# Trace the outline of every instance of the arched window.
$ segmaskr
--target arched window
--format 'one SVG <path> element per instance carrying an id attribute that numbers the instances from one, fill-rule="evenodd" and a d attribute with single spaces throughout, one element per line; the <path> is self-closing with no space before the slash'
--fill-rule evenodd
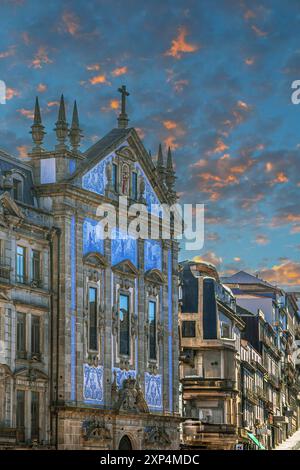
<path id="1" fill-rule="evenodd" d="M 119 351 L 120 355 L 124 355 L 129 356 L 130 354 L 130 329 L 129 306 L 129 295 L 120 293 L 119 302 L 119 332 L 120 330 L 119 337 Z"/>
<path id="2" fill-rule="evenodd" d="M 119 450 L 132 450 L 132 446 L 131 441 L 128 436 L 126 436 L 126 435 L 122 437 L 119 444 Z"/>

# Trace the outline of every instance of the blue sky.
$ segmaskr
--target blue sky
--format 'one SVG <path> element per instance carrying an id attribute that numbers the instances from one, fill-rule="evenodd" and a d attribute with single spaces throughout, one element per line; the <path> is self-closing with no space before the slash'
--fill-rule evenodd
<path id="1" fill-rule="evenodd" d="M 177 188 L 182 202 L 205 203 L 206 211 L 205 244 L 201 252 L 182 252 L 181 258 L 198 256 L 214 263 L 222 273 L 231 273 L 241 269 L 256 272 L 270 281 L 295 289 L 300 287 L 300 107 L 291 103 L 291 82 L 300 78 L 300 1 L 194 0 L 132 1 L 84 0 L 40 2 L 31 0 L 1 0 L 0 5 L 0 78 L 7 84 L 7 105 L 0 105 L 0 147 L 24 158 L 31 145 L 29 132 L 35 95 L 39 94 L 44 124 L 48 133 L 45 140 L 46 147 L 51 148 L 54 142 L 52 129 L 56 120 L 59 96 L 63 92 L 67 101 L 69 117 L 73 100 L 77 99 L 81 124 L 85 137 L 82 147 L 83 151 L 117 124 L 118 88 L 124 82 L 131 93 L 128 104 L 130 124 L 138 129 L 147 147 L 155 157 L 160 140 L 165 148 L 171 144 L 177 171 Z"/>

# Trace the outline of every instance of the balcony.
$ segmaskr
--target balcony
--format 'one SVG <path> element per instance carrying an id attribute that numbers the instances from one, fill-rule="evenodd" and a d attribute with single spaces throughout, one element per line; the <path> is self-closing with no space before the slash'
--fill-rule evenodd
<path id="1" fill-rule="evenodd" d="M 187 421 L 183 423 L 183 433 L 185 442 L 189 443 L 196 442 L 202 439 L 205 434 L 219 434 L 223 436 L 228 435 L 232 436 L 237 434 L 237 427 L 232 424 L 222 424 L 204 423 L 200 421 Z"/>
<path id="2" fill-rule="evenodd" d="M 191 377 L 186 377 L 181 380 L 185 387 L 190 387 L 199 389 L 204 390 L 229 391 L 236 391 L 236 382 L 232 380 L 228 379 L 216 379 L 199 377 L 195 377 L 189 376 Z"/>
<path id="3" fill-rule="evenodd" d="M 279 378 L 273 374 L 268 374 L 268 379 L 272 386 L 276 388 L 279 388 L 280 384 Z"/>
<path id="4" fill-rule="evenodd" d="M 255 391 L 258 398 L 264 401 L 267 401 L 267 396 L 265 391 L 262 387 L 258 386 L 256 386 Z"/>
<path id="5" fill-rule="evenodd" d="M 258 399 L 253 390 L 251 390 L 247 388 L 246 390 L 245 388 L 243 395 L 244 393 L 244 398 L 248 400 L 248 401 L 254 405 L 258 404 Z"/>

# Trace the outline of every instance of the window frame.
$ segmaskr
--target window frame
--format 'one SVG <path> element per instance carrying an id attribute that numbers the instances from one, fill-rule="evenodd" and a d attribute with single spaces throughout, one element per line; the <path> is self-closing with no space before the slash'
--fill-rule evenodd
<path id="1" fill-rule="evenodd" d="M 131 346 L 130 329 L 131 325 L 130 314 L 131 301 L 130 300 L 130 292 L 120 290 L 118 296 L 119 296 L 118 307 L 118 320 L 119 326 L 118 331 L 119 329 L 118 340 L 118 352 L 119 356 L 125 357 L 129 358 L 131 354 Z M 127 341 L 127 347 L 126 352 L 121 351 L 121 343 L 122 345 L 121 336 L 121 318 L 120 314 L 123 309 L 121 309 L 121 304 L 120 299 L 121 301 L 121 296 L 127 298 L 127 302 L 128 309 L 127 313 L 128 317 L 128 323 L 127 332 L 128 336 Z"/>
<path id="2" fill-rule="evenodd" d="M 136 171 L 132 171 L 131 174 L 131 197 L 133 200 L 137 200 L 138 196 L 138 175 Z M 134 179 L 133 177 L 135 177 L 135 181 Z"/>
<path id="3" fill-rule="evenodd" d="M 157 357 L 158 353 L 157 349 L 157 300 L 155 299 L 150 298 L 148 301 L 148 321 L 149 327 L 148 348 L 148 355 L 149 361 L 157 361 Z M 152 304 L 155 306 L 154 313 L 154 343 L 155 355 L 151 357 L 151 331 L 150 312 L 150 304 Z"/>
<path id="4" fill-rule="evenodd" d="M 182 320 L 181 330 L 182 338 L 196 338 L 196 320 Z M 186 328 L 188 323 L 189 324 L 189 328 L 187 328 L 187 329 L 190 334 L 192 328 L 194 331 L 192 332 L 194 333 L 193 335 L 189 334 L 183 334 L 185 333 L 184 329 L 184 325 Z M 190 326 L 193 325 L 193 328 Z"/>
<path id="5" fill-rule="evenodd" d="M 16 254 L 16 279 L 18 283 L 24 284 L 26 280 L 27 266 L 27 249 L 25 246 L 21 245 L 17 245 Z M 23 261 L 23 265 L 22 274 L 19 274 L 19 257 L 22 257 Z M 18 251 L 19 248 L 23 250 L 23 254 L 21 255 Z"/>
<path id="6" fill-rule="evenodd" d="M 27 343 L 26 339 L 27 327 L 27 321 L 26 314 L 23 312 L 17 312 L 16 331 L 16 355 L 18 359 L 26 359 L 27 355 Z M 19 330 L 20 320 L 22 317 L 23 331 L 23 339 L 22 344 L 23 342 L 24 349 L 20 349 L 19 346 L 19 337 L 20 335 Z"/>
<path id="7" fill-rule="evenodd" d="M 88 336 L 87 340 L 88 344 L 88 350 L 94 352 L 98 352 L 99 345 L 98 324 L 98 306 L 99 290 L 97 286 L 92 285 L 88 285 Z M 91 290 L 95 292 L 94 309 L 94 313 L 93 313 L 95 318 L 94 323 L 94 329 L 95 329 L 93 341 L 91 341 L 92 336 L 91 313 L 90 304 L 91 306 L 90 294 Z M 95 341 L 94 344 L 91 343 Z M 96 346 L 95 348 L 91 346 Z"/>

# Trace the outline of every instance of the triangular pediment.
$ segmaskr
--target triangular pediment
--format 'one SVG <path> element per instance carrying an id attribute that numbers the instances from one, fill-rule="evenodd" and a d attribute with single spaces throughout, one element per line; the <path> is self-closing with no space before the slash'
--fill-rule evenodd
<path id="1" fill-rule="evenodd" d="M 162 284 L 166 281 L 165 277 L 161 271 L 157 269 L 151 269 L 145 273 L 145 279 L 150 282 L 158 284 Z"/>
<path id="2" fill-rule="evenodd" d="M 88 264 L 96 268 L 103 269 L 108 265 L 106 258 L 101 254 L 96 252 L 90 252 L 84 256 L 83 260 L 85 264 Z"/>
<path id="3" fill-rule="evenodd" d="M 138 270 L 130 260 L 126 259 L 119 263 L 113 266 L 112 265 L 112 270 L 119 273 L 119 274 L 126 275 L 132 277 L 136 277 L 138 273 Z"/>
<path id="4" fill-rule="evenodd" d="M 43 381 L 48 380 L 48 376 L 42 371 L 36 368 L 25 368 L 25 367 L 16 371 L 14 374 L 15 377 L 21 377 L 25 379 L 29 379 L 30 381 L 43 380 Z"/>
<path id="5" fill-rule="evenodd" d="M 169 193 L 166 187 L 156 176 L 155 166 L 140 137 L 134 128 L 126 129 L 114 129 L 88 149 L 84 154 L 85 159 L 74 173 L 69 180 L 82 185 L 83 189 L 103 195 L 107 195 L 107 184 L 108 180 L 107 169 L 107 164 L 117 160 L 120 158 L 124 161 L 128 162 L 131 166 L 145 182 L 145 198 L 148 204 L 153 204 L 168 203 L 169 197 Z"/>

